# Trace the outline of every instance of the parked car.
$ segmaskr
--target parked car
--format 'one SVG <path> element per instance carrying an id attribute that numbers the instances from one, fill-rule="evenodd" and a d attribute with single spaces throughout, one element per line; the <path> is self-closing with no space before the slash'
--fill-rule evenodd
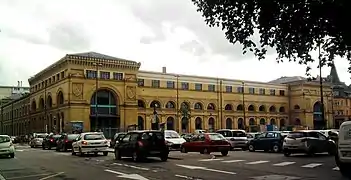
<path id="1" fill-rule="evenodd" d="M 240 148 L 245 151 L 246 149 L 247 151 L 247 145 L 248 141 L 246 133 L 244 130 L 236 130 L 226 129 L 222 129 L 220 130 L 219 130 L 215 133 L 218 133 L 222 135 L 229 141 L 231 145 L 231 149 L 238 148 Z"/>
<path id="2" fill-rule="evenodd" d="M 180 145 L 187 141 L 185 139 L 180 137 L 180 136 L 176 131 L 170 130 L 165 130 L 164 133 L 165 139 L 168 147 L 170 151 L 173 150 L 180 150 Z"/>
<path id="3" fill-rule="evenodd" d="M 65 152 L 69 149 L 72 149 L 72 144 L 75 139 L 80 135 L 78 134 L 63 134 L 57 141 L 56 151 L 61 151 Z"/>
<path id="4" fill-rule="evenodd" d="M 134 162 L 136 162 L 148 157 L 159 157 L 163 161 L 167 161 L 169 152 L 164 136 L 164 134 L 162 131 L 150 130 L 141 130 L 139 131 L 133 131 L 129 132 L 119 141 L 117 143 L 114 151 L 116 160 L 120 160 L 122 156 L 132 157 Z"/>
<path id="5" fill-rule="evenodd" d="M 263 150 L 267 152 L 270 151 L 275 152 L 279 152 L 282 150 L 282 146 L 284 138 L 284 134 L 283 136 L 281 132 L 265 132 L 260 134 L 253 139 L 249 141 L 248 146 L 249 151 L 252 152 L 256 151 L 257 150 Z"/>
<path id="6" fill-rule="evenodd" d="M 335 161 L 337 165 L 339 168 L 340 172 L 344 177 L 351 178 L 351 130 L 351 121 L 344 121 L 340 126 L 339 134 L 337 144 L 337 152 L 335 156 Z"/>
<path id="7" fill-rule="evenodd" d="M 120 139 L 121 138 L 127 134 L 124 132 L 119 132 L 121 133 L 116 133 L 112 139 L 111 139 L 110 143 L 110 147 L 113 148 L 115 147 L 116 141 Z"/>
<path id="8" fill-rule="evenodd" d="M 100 132 L 84 132 L 86 133 L 81 133 L 74 141 L 73 139 L 72 148 L 72 155 L 76 155 L 78 152 L 80 156 L 84 156 L 84 155 L 89 153 L 93 153 L 96 155 L 100 152 L 102 152 L 104 156 L 108 156 L 108 146 L 109 148 L 108 142 L 104 135 Z"/>
<path id="9" fill-rule="evenodd" d="M 47 136 L 43 139 L 42 144 L 42 149 L 46 150 L 44 149 L 46 149 L 50 150 L 52 147 L 56 147 L 57 145 L 57 140 L 62 136 L 59 134 L 51 134 Z"/>
<path id="10" fill-rule="evenodd" d="M 218 133 L 202 133 L 204 134 L 195 135 L 190 141 L 186 142 L 184 142 L 181 146 L 181 151 L 182 153 L 193 152 L 199 152 L 202 154 L 208 154 L 212 152 L 221 152 L 222 155 L 225 156 L 229 153 L 228 152 L 231 148 L 231 144 L 226 140 L 224 136 Z"/>
<path id="11" fill-rule="evenodd" d="M 44 138 L 48 137 L 47 136 L 47 134 L 45 133 L 33 133 L 33 137 L 29 142 L 29 144 L 31 148 L 35 148 L 41 146 L 42 146 Z"/>
<path id="12" fill-rule="evenodd" d="M 186 134 L 181 134 L 180 137 L 187 141 L 190 141 L 191 139 L 194 135 L 195 134 L 188 133 L 184 133 Z"/>
<path id="13" fill-rule="evenodd" d="M 0 155 L 5 156 L 3 155 L 7 156 L 11 156 L 9 157 L 13 158 L 15 157 L 15 149 L 11 140 L 10 136 L 6 135 L 0 135 L 0 146 L 1 152 L 0 150 Z"/>
<path id="14" fill-rule="evenodd" d="M 294 153 L 305 153 L 309 155 L 313 155 L 316 153 L 320 153 L 327 152 L 332 155 L 334 155 L 336 151 L 336 146 L 335 142 L 324 135 L 317 130 L 298 130 L 300 131 L 296 131 L 290 132 L 288 136 L 284 139 L 283 150 L 285 156 L 289 156 Z"/>
<path id="15" fill-rule="evenodd" d="M 259 132 L 250 132 L 252 133 L 248 133 L 246 134 L 248 141 L 248 142 L 256 137 L 262 133 Z"/>
<path id="16" fill-rule="evenodd" d="M 207 133 L 205 132 L 207 131 L 198 129 L 194 131 L 194 134 L 200 134 Z"/>

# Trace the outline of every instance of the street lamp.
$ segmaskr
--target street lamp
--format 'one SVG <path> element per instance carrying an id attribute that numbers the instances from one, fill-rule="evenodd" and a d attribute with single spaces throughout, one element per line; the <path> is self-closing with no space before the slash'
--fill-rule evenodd
<path id="1" fill-rule="evenodd" d="M 324 128 L 326 124 L 325 120 L 324 103 L 323 86 L 322 69 L 322 64 L 321 53 L 321 49 L 320 44 L 318 48 L 319 52 L 319 58 L 318 56 L 319 64 L 319 72 L 320 80 L 319 78 L 320 88 L 320 93 L 321 105 L 320 109 L 321 113 L 321 120 L 319 121 L 323 122 Z"/>
<path id="2" fill-rule="evenodd" d="M 245 84 L 246 83 L 242 82 L 242 98 L 243 110 L 244 126 L 243 128 L 246 129 L 246 115 L 245 100 Z"/>
<path id="3" fill-rule="evenodd" d="M 158 130 L 158 120 L 157 113 L 156 109 L 158 105 L 156 104 L 158 103 L 154 103 L 153 107 L 153 111 L 154 119 L 153 128 L 151 129 L 156 130 Z"/>
<path id="4" fill-rule="evenodd" d="M 176 79 L 176 120 L 178 127 L 179 125 L 179 75 L 175 75 Z"/>
<path id="5" fill-rule="evenodd" d="M 97 130 L 99 126 L 98 121 L 98 101 L 97 103 L 98 99 L 98 87 L 99 89 L 98 85 L 99 81 L 98 83 L 99 79 L 98 73 L 99 71 L 99 67 L 103 66 L 102 65 L 101 63 L 94 63 L 92 64 L 96 67 L 96 71 L 95 78 L 96 82 L 95 97 L 95 122 L 96 120 L 95 125 L 96 126 L 95 130 Z"/>

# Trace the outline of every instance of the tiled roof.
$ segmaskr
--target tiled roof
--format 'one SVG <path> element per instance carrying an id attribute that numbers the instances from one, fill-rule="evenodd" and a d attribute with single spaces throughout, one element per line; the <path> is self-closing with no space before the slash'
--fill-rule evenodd
<path id="1" fill-rule="evenodd" d="M 288 76 L 284 76 L 282 77 L 281 77 L 275 80 L 268 82 L 271 83 L 283 84 L 285 83 L 294 82 L 298 81 L 307 80 L 305 77 L 299 76 L 292 76 L 286 77 Z"/>
<path id="2" fill-rule="evenodd" d="M 114 57 L 107 55 L 95 52 L 90 51 L 92 52 L 87 52 L 72 54 L 67 54 L 70 56 L 77 56 L 91 58 L 96 58 L 108 60 L 117 60 L 115 61 L 119 60 L 131 62 L 135 62 L 133 61 L 127 60 L 115 57 Z"/>

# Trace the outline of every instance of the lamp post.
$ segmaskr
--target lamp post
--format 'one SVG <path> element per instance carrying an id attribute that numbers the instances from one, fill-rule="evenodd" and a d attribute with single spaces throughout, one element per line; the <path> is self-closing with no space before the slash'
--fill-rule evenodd
<path id="1" fill-rule="evenodd" d="M 246 115 L 245 100 L 245 84 L 246 83 L 242 82 L 242 99 L 243 109 L 243 113 L 244 123 L 243 121 L 244 125 L 244 130 L 246 127 Z"/>
<path id="2" fill-rule="evenodd" d="M 48 81 L 43 81 L 44 83 L 44 116 L 45 128 L 45 132 L 48 133 L 48 129 L 47 116 L 47 84 L 46 82 Z"/>
<path id="3" fill-rule="evenodd" d="M 157 103 L 154 103 L 153 108 L 154 121 L 152 130 L 157 130 L 159 129 L 158 125 L 159 127 L 158 123 L 158 120 L 156 108 L 157 108 Z"/>
<path id="4" fill-rule="evenodd" d="M 97 130 L 99 126 L 98 119 L 98 92 L 99 86 L 98 88 L 99 78 L 99 67 L 103 66 L 102 65 L 102 64 L 98 62 L 99 63 L 93 63 L 93 66 L 94 64 L 96 70 L 95 79 L 96 80 L 95 85 L 96 85 L 95 88 L 95 126 L 96 126 L 95 130 Z"/>
<path id="5" fill-rule="evenodd" d="M 319 78 L 320 90 L 320 95 L 321 105 L 320 109 L 321 113 L 321 117 L 320 121 L 323 122 L 324 128 L 325 126 L 325 120 L 324 103 L 323 86 L 322 69 L 322 62 L 320 44 L 318 48 L 319 54 L 319 58 L 318 56 L 319 64 L 319 72 L 320 80 Z M 318 128 L 320 128 L 319 126 Z"/>

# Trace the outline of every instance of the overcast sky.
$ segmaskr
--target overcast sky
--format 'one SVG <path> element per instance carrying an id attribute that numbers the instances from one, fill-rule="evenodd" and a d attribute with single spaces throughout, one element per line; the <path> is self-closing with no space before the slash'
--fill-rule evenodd
<path id="1" fill-rule="evenodd" d="M 275 55 L 272 51 L 265 60 L 259 61 L 251 55 L 242 55 L 241 46 L 229 44 L 219 29 L 207 27 L 202 18 L 190 0 L 64 0 L 58 1 L 36 0 L 0 0 L 0 85 L 16 85 L 18 80 L 22 80 L 26 86 L 28 78 L 59 59 L 68 53 L 75 53 L 93 51 L 117 57 L 129 59 L 142 63 L 141 69 L 152 71 L 161 71 L 162 67 L 166 66 L 168 72 L 248 80 L 261 81 L 269 81 L 284 76 L 305 76 L 305 66 L 287 62 L 279 65 L 275 61 Z M 340 79 L 348 84 L 351 83 L 350 76 L 347 72 L 348 62 L 337 58 L 336 63 Z M 312 75 L 317 75 L 318 71 L 315 64 Z M 323 71 L 324 75 L 330 74 L 327 66 Z"/>

